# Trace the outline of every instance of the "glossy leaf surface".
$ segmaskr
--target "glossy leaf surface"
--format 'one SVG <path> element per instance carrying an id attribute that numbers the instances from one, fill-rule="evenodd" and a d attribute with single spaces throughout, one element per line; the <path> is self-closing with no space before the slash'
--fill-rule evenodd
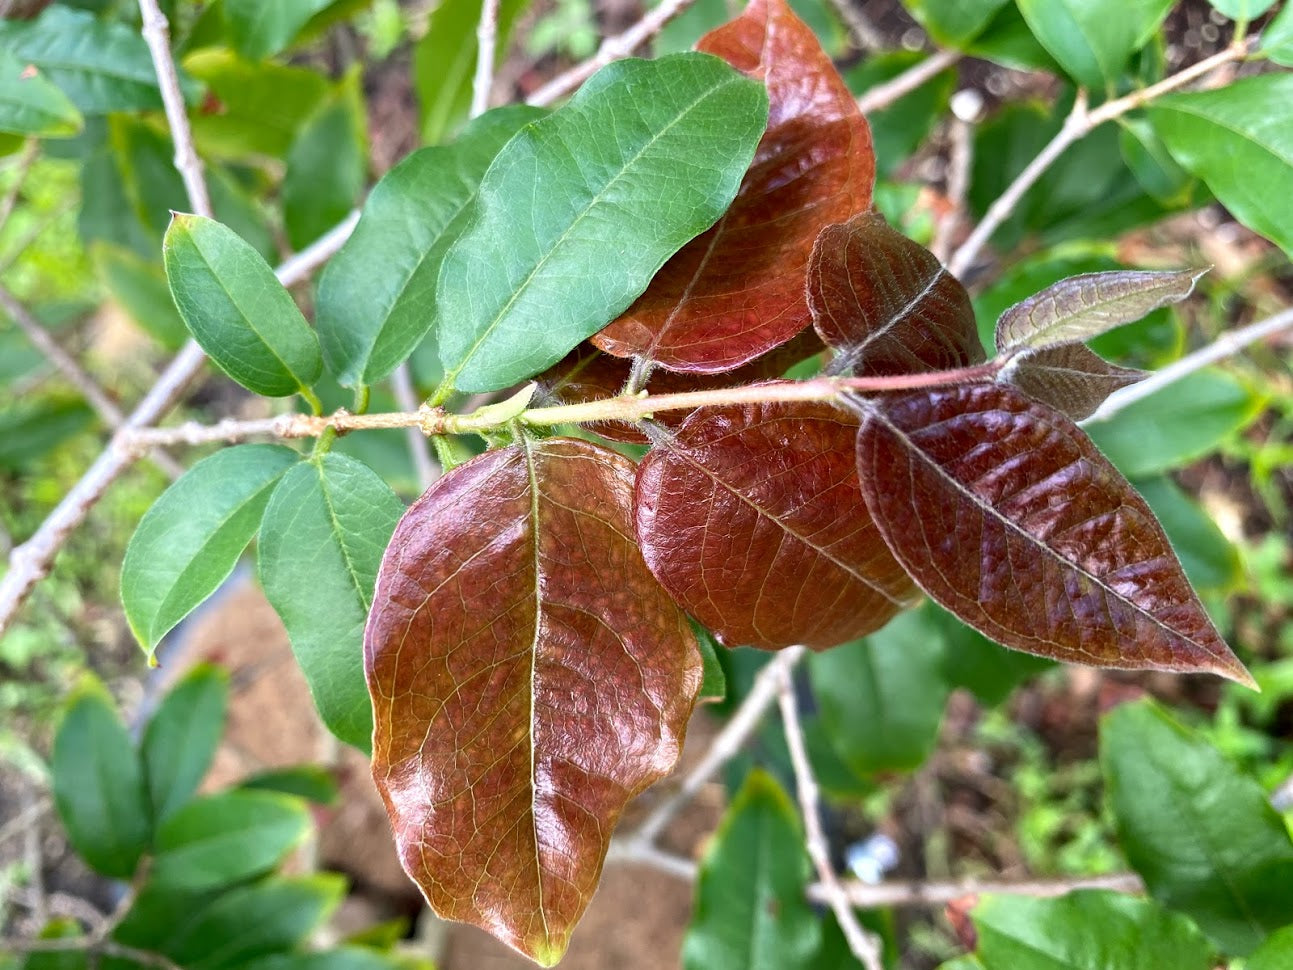
<path id="1" fill-rule="evenodd" d="M 230 39 L 241 55 L 250 60 L 256 60 L 270 56 L 284 49 L 315 14 L 328 5 L 333 0 L 277 0 L 267 3 L 260 0 L 223 0 L 223 12 Z"/>
<path id="2" fill-rule="evenodd" d="M 1154 310 L 1186 298 L 1192 291 L 1201 273 L 1194 271 L 1117 271 L 1082 275 L 1062 280 L 1005 311 L 996 323 L 995 342 L 999 352 L 1020 348 L 1035 348 L 1088 340 L 1124 324 L 1140 319 Z"/>
<path id="3" fill-rule="evenodd" d="M 220 369 L 247 388 L 266 397 L 287 396 L 313 384 L 323 371 L 318 340 L 287 291 L 283 288 L 262 256 L 228 227 L 199 216 L 176 214 L 166 234 L 163 254 L 174 300 L 191 333 Z"/>
<path id="4" fill-rule="evenodd" d="M 984 634 L 1009 647 L 1070 662 L 1120 668 L 1209 671 L 1249 685 L 1252 680 L 1213 627 L 1148 506 L 1069 419 L 1003 385 L 970 385 L 888 397 L 872 403 L 858 438 L 858 467 L 867 506 L 898 560 L 933 599 Z"/>
<path id="5" fill-rule="evenodd" d="M 858 426 L 854 415 L 824 403 L 768 404 L 708 408 L 695 412 L 669 442 L 658 444 L 640 465 L 636 498 L 636 530 L 648 566 L 674 598 L 729 646 L 748 645 L 772 650 L 799 643 L 823 650 L 875 630 L 912 600 L 914 589 L 873 526 L 859 491 L 851 448 Z"/>
<path id="6" fill-rule="evenodd" d="M 314 702 L 326 726 L 340 739 L 367 752 L 372 734 L 372 713 L 363 675 L 362 635 L 382 554 L 405 507 L 371 468 L 343 455 L 328 452 L 321 460 L 300 463 L 284 476 L 265 509 L 258 551 L 259 576 L 265 593 L 286 627 L 295 657 L 307 679 Z"/>
<path id="7" fill-rule="evenodd" d="M 682 959 L 685 970 L 809 970 L 815 966 L 821 935 L 821 924 L 805 900 L 810 870 L 796 809 L 776 781 L 760 769 L 751 770 L 714 836 L 701 863 L 692 922 L 684 941 Z"/>
<path id="8" fill-rule="evenodd" d="M 975 904 L 969 913 L 978 937 L 976 955 L 985 970 L 1207 970 L 1214 966 L 1209 947 L 1196 927 L 1185 916 L 1167 911 L 1151 901 L 1106 891 L 1078 890 L 1053 899 L 992 895 Z"/>
<path id="9" fill-rule="evenodd" d="M 739 18 L 701 38 L 697 49 L 717 55 L 766 86 L 770 103 L 769 124 L 734 202 L 718 223 L 672 258 L 628 311 L 594 338 L 595 345 L 618 356 L 649 358 L 672 370 L 707 373 L 730 370 L 757 357 L 801 331 L 811 320 L 803 295 L 802 278 L 815 237 L 828 224 L 846 219 L 870 205 L 875 163 L 869 130 L 851 95 L 812 32 L 782 0 L 753 0 Z"/>
<path id="10" fill-rule="evenodd" d="M 474 922 L 544 966 L 560 959 L 572 930 L 593 894 L 614 825 L 627 801 L 673 767 L 701 681 L 701 662 L 688 621 L 650 575 L 631 537 L 632 464 L 625 458 L 588 442 L 557 438 L 487 452 L 436 482 L 401 520 L 383 564 L 364 645 L 376 718 L 373 772 L 391 815 L 402 862 L 441 917 Z"/>
<path id="11" fill-rule="evenodd" d="M 817 238 L 808 269 L 807 290 L 815 327 L 824 341 L 838 352 L 837 369 L 870 376 L 959 368 L 984 359 L 969 295 L 928 250 L 888 226 L 881 216 L 866 212 L 842 224 L 830 226 Z"/>
<path id="12" fill-rule="evenodd" d="M 15 57 L 7 50 L 0 50 L 0 131 L 36 137 L 67 137 L 77 134 L 84 124 L 81 114 L 63 92 L 38 71 L 28 71 L 28 64 Z"/>
<path id="13" fill-rule="evenodd" d="M 1271 930 L 1293 923 L 1293 841 L 1280 815 L 1271 807 L 1261 786 L 1241 773 L 1219 751 L 1171 719 L 1163 709 L 1149 701 L 1123 705 L 1106 717 L 1101 726 L 1101 760 L 1121 845 L 1131 866 L 1142 875 L 1151 894 L 1162 904 L 1190 916 L 1223 950 L 1241 956 L 1253 951 Z"/>
<path id="14" fill-rule="evenodd" d="M 162 494 L 144 516 L 128 544 L 121 572 L 121 598 L 131 630 L 150 655 L 164 635 L 216 590 L 231 573 L 248 544 L 256 534 L 272 492 L 289 467 L 300 460 L 299 453 L 279 445 L 249 444 L 226 448 L 198 462 Z"/>
<path id="15" fill-rule="evenodd" d="M 452 145 L 420 149 L 407 157 L 381 179 L 366 200 L 361 218 L 351 237 L 325 269 L 319 285 L 317 325 L 326 363 L 342 384 L 349 386 L 377 381 L 389 375 L 435 324 L 436 282 L 445 252 L 464 228 L 482 176 L 497 152 L 522 126 L 544 115 L 540 109 L 515 106 L 491 111 L 469 125 Z"/>
<path id="16" fill-rule="evenodd" d="M 190 799 L 211 766 L 224 729 L 229 691 L 229 675 L 219 668 L 199 663 L 168 691 L 146 725 L 140 751 L 154 820 L 161 823 Z"/>
<path id="17" fill-rule="evenodd" d="M 1034 35 L 1071 77 L 1083 86 L 1102 91 L 1117 81 L 1131 54 L 1145 44 L 1173 6 L 1172 0 L 1018 0 L 1018 6 Z"/>
<path id="18" fill-rule="evenodd" d="M 767 98 L 763 88 L 708 54 L 678 54 L 655 61 L 621 60 L 602 69 L 563 107 L 522 130 L 500 153 L 482 180 L 470 224 L 446 254 L 436 290 L 441 356 L 449 384 L 465 392 L 504 388 L 548 367 L 626 308 L 678 248 L 715 222 L 732 201 L 766 123 Z"/>
<path id="19" fill-rule="evenodd" d="M 961 47 L 979 35 L 988 25 L 997 13 L 1010 0 L 903 0 L 903 5 L 937 42 L 945 46 Z"/>
<path id="20" fill-rule="evenodd" d="M 998 379 L 1006 381 L 1032 398 L 1052 407 L 1076 421 L 1089 417 L 1114 391 L 1138 382 L 1147 376 L 1145 372 L 1111 364 L 1080 343 L 1067 343 L 1026 350 L 1014 356 L 1000 374 Z"/>

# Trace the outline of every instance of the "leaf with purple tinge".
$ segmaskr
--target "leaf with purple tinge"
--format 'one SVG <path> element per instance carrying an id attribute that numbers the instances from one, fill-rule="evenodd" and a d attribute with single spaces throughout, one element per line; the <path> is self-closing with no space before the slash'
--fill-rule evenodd
<path id="1" fill-rule="evenodd" d="M 969 295 L 959 281 L 947 272 L 929 251 L 890 227 L 878 213 L 865 213 L 823 231 L 814 246 L 808 269 L 807 292 L 816 331 L 839 355 L 831 369 L 865 377 L 953 369 L 972 365 L 984 359 Z"/>
<path id="2" fill-rule="evenodd" d="M 825 403 L 803 402 L 701 408 L 644 459 L 639 469 L 635 516 L 638 539 L 649 568 L 677 601 L 727 645 L 777 649 L 798 643 L 822 650 L 872 632 L 913 601 L 914 588 L 871 522 L 858 488 L 852 448 L 859 422 L 853 414 Z"/>
<path id="3" fill-rule="evenodd" d="M 1117 327 L 1140 319 L 1156 309 L 1182 300 L 1188 297 L 1205 271 L 1115 271 L 1080 275 L 1062 280 L 1006 310 L 998 321 L 995 334 L 996 349 L 1003 354 L 1016 349 L 1086 341 Z"/>
<path id="4" fill-rule="evenodd" d="M 440 917 L 475 923 L 544 966 L 557 962 L 596 887 L 613 828 L 627 801 L 673 768 L 701 682 L 701 661 L 688 620 L 649 573 L 633 540 L 631 513 L 634 465 L 612 451 L 583 441 L 557 438 L 491 451 L 457 468 L 430 488 L 401 520 L 383 561 L 365 639 L 365 662 L 375 715 L 373 775 L 390 814 L 402 863 Z"/>
<path id="5" fill-rule="evenodd" d="M 1106 361 L 1081 343 L 1065 343 L 1024 350 L 1012 356 L 997 378 L 1008 382 L 1029 396 L 1060 411 L 1075 421 L 1084 419 L 1094 413 L 1112 392 L 1138 382 L 1147 376 L 1146 372 L 1114 365 Z"/>
<path id="6" fill-rule="evenodd" d="M 1077 427 L 1064 416 L 1000 383 L 959 386 L 884 397 L 868 402 L 858 439 L 858 468 L 867 507 L 896 558 L 931 597 L 975 629 L 1006 646 L 1063 661 L 1115 668 L 1213 672 L 1251 687 L 1254 682 L 1211 623 L 1149 507 Z"/>
<path id="7" fill-rule="evenodd" d="M 598 347 L 616 356 L 648 358 L 674 371 L 712 373 L 733 370 L 792 337 L 811 323 L 802 283 L 812 245 L 821 229 L 869 207 L 876 166 L 869 129 L 842 79 L 810 30 L 783 0 L 751 0 L 742 16 L 704 36 L 696 48 L 723 58 L 736 68 L 766 83 L 770 100 L 769 124 L 736 198 L 722 220 L 677 253 L 656 275 L 650 286 L 626 312 L 592 339 Z"/>

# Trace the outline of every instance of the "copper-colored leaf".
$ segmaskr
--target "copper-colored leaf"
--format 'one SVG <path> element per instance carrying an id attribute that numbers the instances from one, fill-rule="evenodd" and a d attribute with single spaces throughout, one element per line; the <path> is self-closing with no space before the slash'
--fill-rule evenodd
<path id="1" fill-rule="evenodd" d="M 640 466 L 635 513 L 638 538 L 650 569 L 679 602 L 729 646 L 749 645 L 773 650 L 797 643 L 824 649 L 874 631 L 913 599 L 914 587 L 890 554 L 866 510 L 857 483 L 852 447 L 859 423 L 853 415 L 824 403 L 807 403 L 709 407 L 693 413 L 670 442 L 657 445 Z"/>
<path id="2" fill-rule="evenodd" d="M 556 963 L 596 887 L 612 830 L 626 802 L 673 767 L 701 683 L 701 660 L 687 619 L 648 572 L 631 534 L 632 463 L 603 447 L 558 437 L 488 452 L 441 479 L 404 515 L 382 563 L 365 640 L 365 658 L 375 717 L 373 774 L 389 810 L 402 862 L 439 916 L 475 923 L 543 965 Z"/>
<path id="3" fill-rule="evenodd" d="M 984 359 L 969 295 L 959 281 L 947 272 L 931 252 L 890 227 L 877 213 L 865 213 L 823 231 L 816 242 L 809 265 L 807 287 L 815 327 L 825 342 L 837 350 L 839 357 L 833 369 L 864 377 L 952 369 L 976 364 Z"/>
<path id="4" fill-rule="evenodd" d="M 995 343 L 1002 353 L 1021 347 L 1036 347 L 1089 340 L 1109 330 L 1142 318 L 1153 310 L 1182 300 L 1192 292 L 1197 281 L 1206 271 L 1128 271 L 1122 270 L 1081 275 L 1061 280 L 1005 311 L 996 324 Z"/>
<path id="5" fill-rule="evenodd" d="M 1076 421 L 1090 416 L 1112 392 L 1144 379 L 1146 372 L 1112 365 L 1079 342 L 1053 345 L 1021 352 L 1011 358 L 999 376 L 1035 399 L 1051 406 Z"/>
<path id="6" fill-rule="evenodd" d="M 620 394 L 631 376 L 631 361 L 604 353 L 585 342 L 536 379 L 540 385 L 540 397 L 547 404 L 573 404 L 605 399 Z M 744 385 L 780 377 L 795 365 L 825 350 L 815 332 L 806 329 L 787 342 L 733 371 L 718 375 L 688 374 L 656 369 L 643 388 L 651 395 L 670 394 Z M 590 425 L 590 429 L 611 440 L 641 444 L 648 443 L 648 438 L 638 425 L 619 421 L 609 421 Z M 656 422 L 668 428 L 677 428 L 691 412 L 687 410 L 664 410 L 653 416 Z"/>
<path id="7" fill-rule="evenodd" d="M 811 31 L 782 0 L 752 0 L 741 17 L 709 33 L 696 45 L 766 84 L 770 100 L 769 124 L 735 201 L 719 222 L 676 254 L 658 273 L 648 289 L 624 314 L 592 339 L 599 348 L 618 356 L 648 358 L 676 371 L 714 373 L 733 369 L 789 339 L 812 322 L 803 293 L 803 278 L 814 240 L 822 228 L 868 208 L 876 168 L 869 129 L 848 90 Z"/>
<path id="8" fill-rule="evenodd" d="M 898 560 L 931 597 L 982 633 L 1009 647 L 1070 662 L 1117 668 L 1214 672 L 1248 685 L 1252 680 L 1217 632 L 1188 583 L 1162 529 L 1145 502 L 1070 420 L 1001 383 L 958 386 L 880 398 L 870 402 L 858 439 L 858 466 L 867 507 Z"/>

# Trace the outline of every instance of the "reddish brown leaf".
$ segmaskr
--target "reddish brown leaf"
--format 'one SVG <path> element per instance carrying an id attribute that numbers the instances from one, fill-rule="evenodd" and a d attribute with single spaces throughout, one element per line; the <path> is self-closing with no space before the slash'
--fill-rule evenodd
<path id="1" fill-rule="evenodd" d="M 631 504 L 634 470 L 630 461 L 588 442 L 559 438 L 492 451 L 462 466 L 432 486 L 401 520 L 383 560 L 365 638 L 365 660 L 375 713 L 373 773 L 391 817 L 402 862 L 439 916 L 475 923 L 544 966 L 558 961 L 596 886 L 613 828 L 626 802 L 674 766 L 701 681 L 701 662 L 689 622 L 649 573 L 632 538 Z"/>
<path id="2" fill-rule="evenodd" d="M 876 213 L 863 213 L 844 223 L 826 228 L 817 239 L 809 265 L 807 288 L 815 326 L 824 341 L 840 355 L 832 370 L 866 377 L 961 368 L 984 360 L 969 295 L 928 250 L 893 229 Z"/>
<path id="3" fill-rule="evenodd" d="M 1050 345 L 1034 350 L 1025 350 L 1011 357 L 999 377 L 1017 387 L 1031 397 L 1060 411 L 1074 420 L 1081 420 L 1091 415 L 1112 392 L 1144 379 L 1145 372 L 1111 364 L 1080 343 Z"/>
<path id="4" fill-rule="evenodd" d="M 915 588 L 891 555 L 869 517 L 857 485 L 852 448 L 859 424 L 853 415 L 824 403 L 769 404 L 705 408 L 692 414 L 669 443 L 658 445 L 640 465 L 636 498 L 636 530 L 649 568 L 678 601 L 729 646 L 750 645 L 770 650 L 801 643 L 821 650 L 876 630 L 911 600 Z"/>
<path id="5" fill-rule="evenodd" d="M 629 310 L 592 339 L 598 347 L 617 356 L 649 358 L 675 371 L 710 373 L 732 370 L 792 337 L 811 322 L 803 291 L 804 274 L 813 243 L 822 228 L 868 208 L 876 168 L 869 129 L 848 90 L 812 33 L 782 0 L 752 0 L 741 17 L 703 37 L 696 47 L 723 58 L 751 77 L 765 81 L 771 102 L 768 127 L 737 197 L 723 219 L 672 257 Z"/>
<path id="6" fill-rule="evenodd" d="M 1252 680 L 1217 632 L 1192 590 L 1161 528 L 1145 502 L 1075 425 L 1062 415 L 1002 384 L 979 384 L 897 395 L 871 401 L 858 438 L 858 468 L 868 509 L 901 564 L 931 597 L 977 630 L 1009 647 L 1069 662 L 1116 668 L 1214 672 L 1248 685 Z"/>

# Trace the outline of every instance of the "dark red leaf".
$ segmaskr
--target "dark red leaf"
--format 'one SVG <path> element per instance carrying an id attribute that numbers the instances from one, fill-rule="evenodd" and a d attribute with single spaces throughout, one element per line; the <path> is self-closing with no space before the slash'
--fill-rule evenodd
<path id="1" fill-rule="evenodd" d="M 627 801 L 673 768 L 701 682 L 701 661 L 688 620 L 649 573 L 632 538 L 633 465 L 615 453 L 587 442 L 557 438 L 486 453 L 439 480 L 403 517 L 383 560 L 365 638 L 365 658 L 375 715 L 372 773 L 390 813 L 402 862 L 439 916 L 477 924 L 544 966 L 557 961 L 596 887 L 613 828 Z"/>
<path id="2" fill-rule="evenodd" d="M 1012 355 L 999 377 L 1017 387 L 1031 397 L 1060 411 L 1074 420 L 1081 420 L 1093 414 L 1110 394 L 1121 388 L 1135 383 L 1147 376 L 1145 372 L 1111 364 L 1080 343 L 1048 345 L 1035 350 L 1024 350 Z"/>
<path id="3" fill-rule="evenodd" d="M 978 384 L 884 397 L 871 401 L 858 438 L 858 466 L 867 507 L 898 560 L 931 597 L 977 630 L 1009 647 L 1064 661 L 1116 668 L 1214 672 L 1248 685 L 1252 680 L 1212 625 L 1149 507 L 1077 427 L 1063 415 L 1002 384 Z"/>
<path id="4" fill-rule="evenodd" d="M 868 377 L 952 369 L 972 365 L 984 359 L 969 295 L 928 250 L 893 229 L 877 213 L 864 213 L 842 224 L 830 226 L 819 235 L 809 264 L 807 290 L 815 326 L 824 341 L 840 354 L 834 370 Z"/>
<path id="5" fill-rule="evenodd" d="M 798 642 L 821 650 L 874 631 L 910 602 L 915 588 L 889 552 L 870 519 L 857 486 L 852 447 L 858 428 L 856 416 L 825 403 L 769 404 L 704 408 L 692 414 L 668 444 L 659 444 L 640 465 L 636 498 L 636 531 L 649 568 L 678 602 L 729 646 L 748 645 L 775 650 Z"/>
<path id="6" fill-rule="evenodd" d="M 782 0 L 752 0 L 741 17 L 703 37 L 696 47 L 722 58 L 767 85 L 770 101 L 769 125 L 737 197 L 723 219 L 672 257 L 628 311 L 592 339 L 598 347 L 617 356 L 649 358 L 672 370 L 709 374 L 734 369 L 792 337 L 812 322 L 803 292 L 803 278 L 813 243 L 822 228 L 868 208 L 876 168 L 869 129 L 849 91 L 810 30 Z"/>

